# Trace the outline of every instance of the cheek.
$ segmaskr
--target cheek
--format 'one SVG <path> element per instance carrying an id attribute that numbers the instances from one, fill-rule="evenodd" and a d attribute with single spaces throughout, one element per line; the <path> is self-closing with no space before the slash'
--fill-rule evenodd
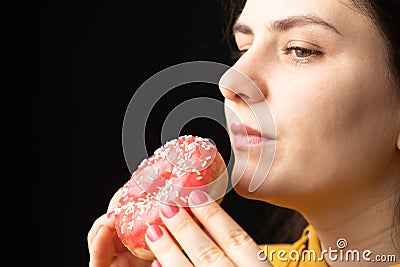
<path id="1" fill-rule="evenodd" d="M 284 89 L 281 85 L 279 92 L 271 93 L 271 106 L 276 119 L 277 134 L 279 139 L 274 164 L 276 178 L 290 179 L 294 185 L 307 190 L 314 190 L 318 187 L 325 189 L 336 185 L 338 181 L 351 187 L 361 182 L 353 177 L 361 177 L 376 174 L 376 160 L 385 155 L 384 145 L 376 140 L 384 137 L 385 119 L 388 109 L 387 94 L 382 76 L 365 73 L 363 70 L 350 72 L 351 71 L 330 70 L 325 73 L 335 73 L 335 76 L 317 75 L 312 78 L 299 80 L 295 79 L 286 80 Z M 388 140 L 384 140 L 384 144 L 388 144 Z"/>
<path id="2" fill-rule="evenodd" d="M 342 138 L 347 135 L 346 132 L 353 122 L 358 120 L 363 108 L 362 100 L 359 96 L 359 83 L 342 79 L 335 79 L 321 75 L 317 75 L 311 79 L 291 79 L 285 83 L 285 88 L 281 88 L 278 92 L 271 95 L 271 104 L 276 120 L 277 134 L 284 139 L 284 143 L 293 147 L 302 147 L 304 152 L 307 152 L 306 147 L 313 148 L 313 143 L 320 142 L 326 143 L 330 139 Z"/>

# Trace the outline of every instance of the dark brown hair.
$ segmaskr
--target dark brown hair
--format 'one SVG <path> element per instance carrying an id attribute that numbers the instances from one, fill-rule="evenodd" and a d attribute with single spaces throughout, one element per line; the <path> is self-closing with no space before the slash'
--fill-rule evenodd
<path id="1" fill-rule="evenodd" d="M 391 76 L 396 83 L 398 89 L 399 88 L 400 78 L 400 26 L 400 2 L 397 0 L 351 0 L 351 1 L 355 7 L 372 20 L 384 39 L 386 44 L 385 51 Z"/>
<path id="2" fill-rule="evenodd" d="M 223 40 L 227 45 L 229 49 L 231 54 L 234 55 L 237 51 L 236 42 L 235 44 L 234 38 L 232 34 L 232 28 L 236 20 L 241 13 L 244 6 L 247 0 L 221 0 L 222 8 L 222 12 L 223 16 L 222 17 L 222 32 Z M 231 57 L 234 58 L 234 56 Z"/>
<path id="3" fill-rule="evenodd" d="M 394 101 L 395 106 L 399 106 L 400 96 L 400 9 L 400 0 L 350 0 L 352 7 L 362 12 L 365 16 L 369 17 L 376 27 L 385 42 L 384 52 L 388 65 L 388 78 L 392 82 Z M 237 50 L 231 30 L 236 20 L 240 14 L 245 4 L 246 0 L 223 0 L 223 12 L 226 16 L 223 24 L 224 26 L 223 34 L 224 38 L 232 52 Z M 397 201 L 394 205 L 394 225 L 393 240 L 397 240 L 396 244 L 400 247 L 400 187 L 396 193 Z M 291 215 L 286 212 L 285 214 L 291 222 L 288 226 L 295 224 L 303 224 L 303 220 L 295 213 Z"/>

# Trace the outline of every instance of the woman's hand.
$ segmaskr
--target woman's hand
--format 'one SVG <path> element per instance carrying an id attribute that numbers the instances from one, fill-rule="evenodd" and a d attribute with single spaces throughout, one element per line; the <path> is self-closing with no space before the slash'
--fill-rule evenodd
<path id="1" fill-rule="evenodd" d="M 208 233 L 207 235 L 202 229 L 184 209 L 171 205 L 163 205 L 161 208 L 161 218 L 171 234 L 179 244 L 181 248 L 174 242 L 174 240 L 165 228 L 156 226 L 150 227 L 146 233 L 146 240 L 148 245 L 163 267 L 168 267 L 205 266 L 209 267 L 216 266 L 220 267 L 231 266 L 273 266 L 267 262 L 260 261 L 257 256 L 259 250 L 258 246 L 250 237 L 233 219 L 228 216 L 218 204 L 210 200 L 207 194 L 200 191 L 195 191 L 190 194 L 189 203 L 192 212 Z M 188 257 L 184 256 L 183 250 Z"/>
<path id="2" fill-rule="evenodd" d="M 118 191 L 111 200 L 107 212 L 109 213 L 103 215 L 96 220 L 93 225 L 88 234 L 88 245 L 90 256 L 90 260 L 89 267 L 110 267 L 114 266 L 125 267 L 149 267 L 152 262 L 142 260 L 136 257 L 130 252 L 126 248 L 122 243 L 116 234 L 115 229 L 115 216 L 113 216 L 113 211 L 115 208 L 122 192 Z"/>

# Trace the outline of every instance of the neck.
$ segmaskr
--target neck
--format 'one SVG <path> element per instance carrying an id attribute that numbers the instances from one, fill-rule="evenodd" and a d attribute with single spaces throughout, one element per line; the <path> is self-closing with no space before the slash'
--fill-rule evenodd
<path id="1" fill-rule="evenodd" d="M 315 229 L 320 240 L 322 249 L 329 250 L 329 248 L 340 251 L 337 245 L 338 239 L 343 238 L 347 241 L 347 247 L 343 249 L 343 255 L 346 255 L 346 251 L 353 250 L 358 250 L 360 257 L 360 261 L 353 261 L 350 253 L 348 253 L 350 260 L 333 260 L 329 255 L 325 255 L 328 265 L 333 267 L 340 266 L 389 266 L 399 262 L 400 258 L 400 252 L 396 250 L 395 245 L 399 237 L 395 237 L 393 225 L 394 205 L 396 202 L 396 194 L 392 192 L 394 187 L 379 190 L 376 186 L 368 192 L 355 192 L 344 197 L 337 198 L 333 201 L 325 200 L 323 204 L 319 200 L 319 205 L 311 207 L 302 212 L 305 217 Z M 385 262 L 379 263 L 373 260 L 378 255 L 394 255 L 396 262 Z M 371 255 L 366 252 L 367 258 L 371 258 L 371 263 L 363 259 L 363 251 L 372 251 Z"/>

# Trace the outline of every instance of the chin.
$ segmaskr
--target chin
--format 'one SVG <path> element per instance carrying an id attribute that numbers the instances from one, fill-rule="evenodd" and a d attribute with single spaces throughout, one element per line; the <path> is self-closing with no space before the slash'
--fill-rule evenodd
<path id="1" fill-rule="evenodd" d="M 235 164 L 231 177 L 231 181 L 234 189 L 237 193 L 243 197 L 251 199 L 259 200 L 263 199 L 263 187 L 265 186 L 267 177 L 262 177 L 260 180 L 259 177 L 255 177 L 255 171 L 248 166 L 248 168 L 243 168 L 239 165 Z M 254 183 L 258 184 L 262 181 L 261 185 L 254 189 Z M 252 185 L 253 183 L 253 189 Z M 252 190 L 249 189 L 252 188 Z"/>
<path id="2" fill-rule="evenodd" d="M 300 203 L 303 196 L 301 190 L 301 185 L 290 181 L 289 176 L 275 176 L 272 169 L 268 174 L 260 179 L 255 176 L 255 169 L 251 168 L 251 165 L 243 171 L 240 167 L 235 165 L 233 170 L 231 179 L 234 186 L 233 189 L 241 196 L 248 199 L 263 201 L 275 205 L 293 209 Z M 259 185 L 256 190 L 250 192 L 249 188 L 253 180 L 263 181 Z"/>
<path id="3" fill-rule="evenodd" d="M 265 185 L 269 177 L 269 173 L 272 166 L 273 158 L 273 153 L 254 153 L 242 152 L 242 153 L 235 151 L 235 162 L 232 173 L 231 178 L 232 184 L 236 192 L 245 197 L 252 198 L 259 198 L 261 192 L 260 191 Z"/>

